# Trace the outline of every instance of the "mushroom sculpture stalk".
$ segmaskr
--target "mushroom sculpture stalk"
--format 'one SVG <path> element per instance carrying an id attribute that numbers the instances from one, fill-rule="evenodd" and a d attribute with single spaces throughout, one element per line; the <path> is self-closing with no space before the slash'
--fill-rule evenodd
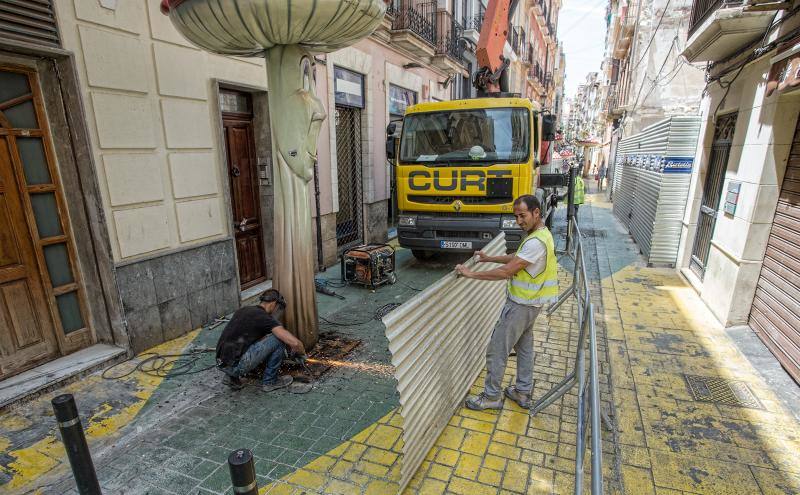
<path id="1" fill-rule="evenodd" d="M 326 53 L 348 46 L 369 35 L 379 24 L 387 8 L 382 0 L 162 0 L 161 8 L 181 34 L 194 44 L 211 52 L 230 55 L 266 57 L 271 111 L 271 123 L 277 148 L 274 165 L 275 203 L 274 219 L 275 235 L 275 264 L 274 285 L 287 299 L 286 327 L 302 340 L 307 349 L 313 347 L 318 340 L 314 279 L 314 259 L 308 183 L 313 177 L 314 164 L 317 158 L 317 138 L 326 113 L 315 92 L 314 53 Z"/>

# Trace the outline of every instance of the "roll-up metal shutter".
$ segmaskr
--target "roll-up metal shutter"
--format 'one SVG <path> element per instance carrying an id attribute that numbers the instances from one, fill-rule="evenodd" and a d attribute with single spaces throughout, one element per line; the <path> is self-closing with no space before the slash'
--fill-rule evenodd
<path id="1" fill-rule="evenodd" d="M 770 235 L 750 314 L 749 323 L 751 327 L 794 379 L 800 383 L 800 119 L 797 125 Z"/>
<path id="2" fill-rule="evenodd" d="M 0 0 L 0 38 L 1 38 L 54 47 L 60 47 L 60 39 L 52 0 Z"/>

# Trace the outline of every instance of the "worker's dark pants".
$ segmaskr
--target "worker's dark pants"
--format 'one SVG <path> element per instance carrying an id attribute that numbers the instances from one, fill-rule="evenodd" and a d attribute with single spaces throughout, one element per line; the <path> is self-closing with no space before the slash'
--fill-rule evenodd
<path id="1" fill-rule="evenodd" d="M 269 384 L 274 382 L 277 377 L 278 371 L 285 354 L 285 346 L 279 339 L 272 334 L 266 337 L 261 339 L 250 346 L 234 366 L 219 368 L 229 376 L 238 378 L 244 376 L 262 363 L 266 362 L 266 367 L 262 379 L 262 384 Z"/>
<path id="2" fill-rule="evenodd" d="M 527 394 L 531 393 L 533 382 L 533 364 L 534 358 L 532 330 L 534 322 L 542 307 L 522 305 L 507 299 L 492 334 L 487 351 L 487 374 L 485 380 L 484 391 L 486 395 L 492 398 L 499 398 L 502 392 L 501 385 L 507 362 L 508 357 L 512 349 L 516 350 L 517 360 L 517 371 L 515 387 L 519 392 Z"/>

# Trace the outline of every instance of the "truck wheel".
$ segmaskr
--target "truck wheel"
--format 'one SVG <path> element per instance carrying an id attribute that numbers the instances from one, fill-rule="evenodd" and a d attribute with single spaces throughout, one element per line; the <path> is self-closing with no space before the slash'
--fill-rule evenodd
<path id="1" fill-rule="evenodd" d="M 432 257 L 432 253 L 431 251 L 423 250 L 412 250 L 412 254 L 417 260 L 421 260 L 422 261 L 430 259 Z"/>

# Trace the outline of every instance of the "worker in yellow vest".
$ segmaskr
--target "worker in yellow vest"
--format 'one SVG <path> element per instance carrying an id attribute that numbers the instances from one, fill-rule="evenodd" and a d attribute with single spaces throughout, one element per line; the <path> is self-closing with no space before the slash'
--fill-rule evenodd
<path id="1" fill-rule="evenodd" d="M 585 184 L 583 179 L 580 174 L 581 173 L 576 173 L 575 178 L 574 197 L 573 195 L 574 213 L 576 219 L 578 215 L 579 206 L 584 204 L 585 196 Z"/>
<path id="2" fill-rule="evenodd" d="M 473 410 L 502 409 L 503 393 L 501 384 L 509 354 L 513 348 L 517 355 L 517 375 L 515 384 L 505 388 L 505 395 L 524 408 L 530 408 L 533 379 L 533 325 L 543 306 L 556 301 L 558 294 L 557 263 L 552 235 L 541 218 L 542 206 L 534 195 L 522 195 L 514 201 L 513 210 L 517 223 L 527 234 L 514 255 L 488 256 L 481 251 L 475 252 L 479 262 L 501 263 L 502 266 L 483 272 L 475 272 L 461 265 L 455 267 L 457 274 L 469 278 L 481 280 L 508 280 L 506 303 L 494 328 L 486 354 L 487 370 L 483 393 L 467 398 L 465 406 Z"/>

